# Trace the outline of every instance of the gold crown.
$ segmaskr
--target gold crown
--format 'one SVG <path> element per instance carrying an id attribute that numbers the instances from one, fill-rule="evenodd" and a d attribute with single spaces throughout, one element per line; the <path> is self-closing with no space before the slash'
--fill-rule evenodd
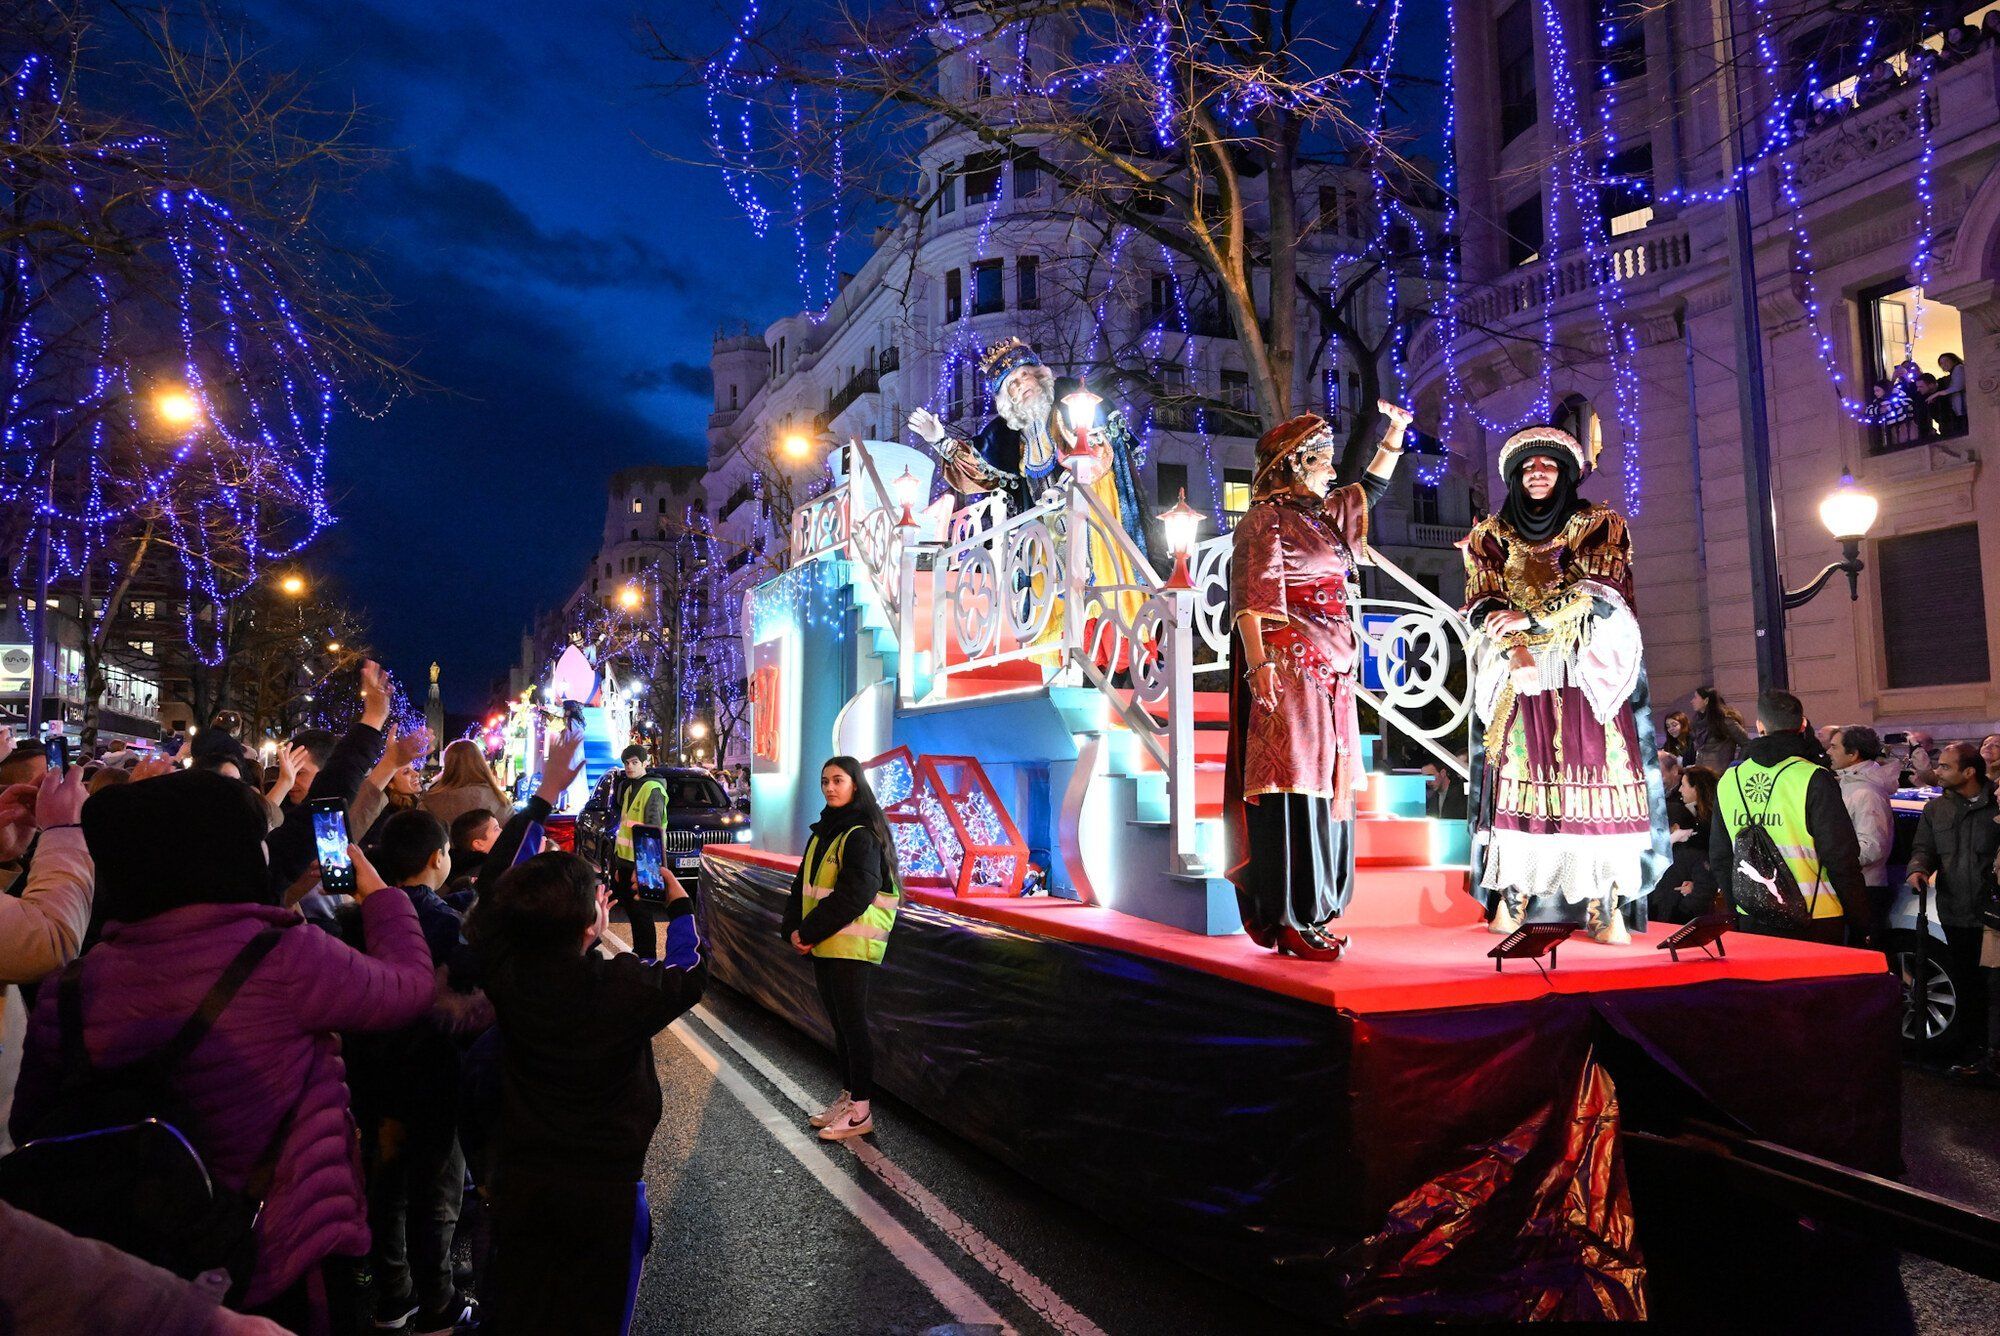
<path id="1" fill-rule="evenodd" d="M 981 358 L 980 369 L 983 376 L 989 376 L 1004 363 L 1014 359 L 1017 352 L 1026 352 L 1028 360 L 1038 361 L 1031 346 L 1023 339 L 1017 336 L 1011 336 L 990 346 Z"/>

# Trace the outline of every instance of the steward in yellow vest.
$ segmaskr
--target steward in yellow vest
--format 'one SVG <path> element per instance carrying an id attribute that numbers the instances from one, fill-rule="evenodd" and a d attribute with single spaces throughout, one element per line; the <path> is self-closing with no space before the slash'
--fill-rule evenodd
<path id="1" fill-rule="evenodd" d="M 787 939 L 795 931 L 814 957 L 859 960 L 878 965 L 882 961 L 900 902 L 900 891 L 878 836 L 861 813 L 831 808 L 813 827 L 790 896 L 782 928 Z"/>
<path id="2" fill-rule="evenodd" d="M 1723 773 L 1718 783 L 1716 818 L 1710 828 L 1710 867 L 1721 888 L 1733 884 L 1735 837 L 1753 820 L 1765 828 L 1793 876 L 1813 918 L 1803 934 L 1814 941 L 1861 946 L 1869 941 L 1870 919 L 1856 833 L 1834 774 L 1814 761 L 1800 718 L 1789 727 L 1774 727 L 1774 720 L 1764 717 L 1778 696 L 1791 707 L 1775 711 L 1782 724 L 1799 705 L 1789 693 L 1772 691 L 1760 700 L 1759 711 L 1767 733 L 1748 742 L 1738 763 Z"/>
<path id="3" fill-rule="evenodd" d="M 814 976 L 831 1028 L 842 1088 L 838 1097 L 808 1120 L 829 1141 L 872 1134 L 873 1051 L 868 1022 L 867 994 L 870 978 L 883 960 L 901 900 L 888 824 L 858 760 L 840 755 L 827 761 L 820 772 L 820 787 L 827 804 L 813 826 L 782 917 L 780 931 L 790 949 L 811 956 Z"/>

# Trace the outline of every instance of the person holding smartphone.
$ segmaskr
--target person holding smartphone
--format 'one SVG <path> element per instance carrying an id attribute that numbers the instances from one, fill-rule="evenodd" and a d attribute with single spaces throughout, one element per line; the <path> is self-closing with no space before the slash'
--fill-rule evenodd
<path id="1" fill-rule="evenodd" d="M 663 828 L 666 819 L 667 797 L 665 785 L 647 772 L 647 753 L 642 746 L 631 745 L 622 752 L 623 772 L 614 785 L 611 804 L 618 817 L 613 864 L 612 898 L 627 912 L 635 953 L 648 960 L 658 955 L 658 936 L 653 908 L 639 897 L 636 881 L 635 829 L 641 826 Z"/>
<path id="2" fill-rule="evenodd" d="M 823 765 L 819 782 L 826 806 L 814 825 L 781 922 L 781 933 L 797 953 L 811 956 L 816 980 L 834 1033 L 836 1057 L 844 1089 L 832 1103 L 809 1120 L 824 1140 L 839 1140 L 872 1133 L 873 1051 L 867 1020 L 867 992 L 871 970 L 882 962 L 901 897 L 893 862 L 894 845 L 885 816 L 857 760 L 839 755 Z"/>
<path id="3" fill-rule="evenodd" d="M 666 874 L 666 948 L 657 960 L 599 950 L 607 935 L 610 900 L 589 862 L 569 852 L 548 852 L 511 864 L 529 825 L 545 816 L 581 766 L 582 736 L 571 732 L 552 750 L 541 789 L 505 827 L 486 866 L 506 871 L 481 878 L 478 902 L 466 925 L 483 984 L 497 1015 L 500 1111 L 491 1151 L 478 1157 L 489 1168 L 493 1203 L 493 1250 L 482 1284 L 482 1312 L 497 1334 L 557 1332 L 607 1336 L 629 1330 L 639 1273 L 652 1240 L 644 1177 L 645 1157 L 663 1110 L 652 1038 L 701 998 L 707 974 L 691 902 L 673 875 Z"/>

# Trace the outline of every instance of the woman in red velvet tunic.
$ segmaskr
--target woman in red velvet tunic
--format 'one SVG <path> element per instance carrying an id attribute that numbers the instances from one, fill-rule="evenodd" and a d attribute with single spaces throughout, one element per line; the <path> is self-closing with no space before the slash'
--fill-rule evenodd
<path id="1" fill-rule="evenodd" d="M 1358 592 L 1355 564 L 1366 549 L 1370 506 L 1387 489 L 1410 417 L 1406 410 L 1381 402 L 1389 427 L 1361 483 L 1330 490 L 1337 450 L 1331 428 L 1315 414 L 1296 417 L 1270 430 L 1258 443 L 1252 505 L 1234 529 L 1231 575 L 1233 681 L 1224 804 L 1230 843 L 1228 877 L 1235 883 L 1245 930 L 1258 944 L 1307 959 L 1338 960 L 1347 942 L 1324 931 L 1344 908 L 1352 888 L 1354 793 L 1365 783 L 1354 692 L 1360 654 L 1350 607 Z"/>

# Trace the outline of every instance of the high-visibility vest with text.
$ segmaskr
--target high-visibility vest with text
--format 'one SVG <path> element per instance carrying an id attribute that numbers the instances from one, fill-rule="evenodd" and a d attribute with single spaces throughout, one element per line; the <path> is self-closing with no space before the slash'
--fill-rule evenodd
<path id="1" fill-rule="evenodd" d="M 1822 866 L 1805 818 L 1807 789 L 1821 767 L 1796 756 L 1771 766 L 1743 760 L 1726 774 L 1717 791 L 1718 810 L 1732 844 L 1740 831 L 1753 822 L 1764 827 L 1794 878 L 1814 919 L 1839 918 L 1843 913 L 1842 905 Z"/>
<path id="2" fill-rule="evenodd" d="M 646 825 L 646 811 L 651 797 L 656 790 L 664 807 L 665 787 L 656 779 L 648 777 L 630 786 L 620 812 L 620 820 L 615 841 L 615 857 L 628 862 L 636 862 L 632 832 L 635 825 Z"/>

